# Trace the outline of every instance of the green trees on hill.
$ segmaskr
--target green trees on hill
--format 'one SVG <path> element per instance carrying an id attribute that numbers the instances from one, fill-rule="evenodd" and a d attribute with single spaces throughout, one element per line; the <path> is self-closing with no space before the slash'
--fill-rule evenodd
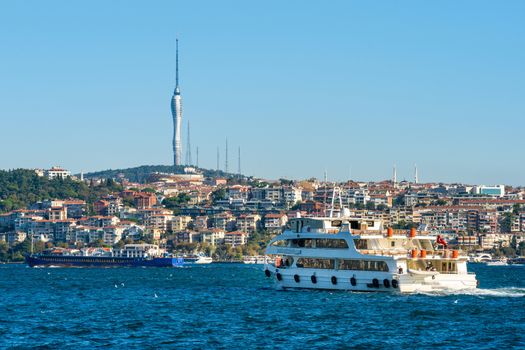
<path id="1" fill-rule="evenodd" d="M 122 187 L 117 183 L 110 179 L 103 181 L 99 184 L 88 184 L 68 178 L 64 179 L 56 179 L 50 180 L 45 177 L 39 177 L 33 170 L 23 169 L 17 169 L 8 171 L 0 170 L 0 212 L 5 212 L 16 209 L 24 208 L 35 202 L 50 199 L 61 199 L 72 198 L 84 200 L 90 204 L 108 193 L 121 191 Z"/>
<path id="2" fill-rule="evenodd" d="M 148 182 L 151 174 L 155 172 L 164 173 L 183 173 L 185 166 L 155 165 L 145 165 L 137 167 L 124 169 L 112 169 L 84 174 L 86 178 L 116 178 L 120 175 L 122 175 L 130 181 L 133 182 L 144 183 Z M 237 175 L 231 174 L 227 174 L 220 170 L 204 169 L 199 169 L 205 177 L 231 177 Z"/>

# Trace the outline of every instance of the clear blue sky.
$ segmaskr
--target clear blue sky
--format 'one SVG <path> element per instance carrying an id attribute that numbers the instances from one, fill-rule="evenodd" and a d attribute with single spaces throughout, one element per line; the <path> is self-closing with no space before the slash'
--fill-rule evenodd
<path id="1" fill-rule="evenodd" d="M 228 136 L 230 147 L 230 169 L 237 170 L 237 146 L 242 146 L 242 172 L 263 177 L 322 178 L 325 168 L 331 180 L 353 179 L 376 180 L 390 178 L 394 162 L 398 166 L 398 178 L 412 179 L 414 162 L 418 165 L 421 181 L 525 184 L 525 40 L 525 1 L 91 1 L 3 1 L 0 10 L 0 126 L 0 168 L 63 166 L 77 172 L 172 162 L 172 120 L 169 106 L 175 78 L 175 36 L 179 34 L 184 123 L 191 120 L 192 144 L 200 148 L 200 166 L 215 168 L 217 144 L 221 146 L 221 168 L 224 160 L 224 140 Z"/>

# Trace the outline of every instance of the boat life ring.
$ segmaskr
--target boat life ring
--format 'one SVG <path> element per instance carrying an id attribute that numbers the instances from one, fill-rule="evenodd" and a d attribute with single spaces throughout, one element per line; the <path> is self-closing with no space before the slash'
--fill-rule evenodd
<path id="1" fill-rule="evenodd" d="M 331 283 L 334 285 L 338 284 L 337 283 L 337 278 L 336 276 L 332 276 L 331 279 Z"/>
<path id="2" fill-rule="evenodd" d="M 388 279 L 384 279 L 383 284 L 385 288 L 390 288 L 390 281 Z"/>
<path id="3" fill-rule="evenodd" d="M 271 272 L 267 269 L 266 268 L 265 273 L 266 277 L 271 277 Z"/>
<path id="4" fill-rule="evenodd" d="M 282 275 L 280 273 L 276 273 L 276 277 L 278 281 L 281 281 L 282 279 Z"/>
<path id="5" fill-rule="evenodd" d="M 300 282 L 300 276 L 296 274 L 295 273 L 294 278 L 295 282 L 298 283 Z"/>
<path id="6" fill-rule="evenodd" d="M 357 282 L 355 277 L 351 277 L 350 280 L 350 282 L 352 286 L 356 286 Z"/>
<path id="7" fill-rule="evenodd" d="M 399 285 L 398 280 L 394 279 L 392 281 L 392 287 L 394 288 L 398 288 Z"/>
<path id="8" fill-rule="evenodd" d="M 375 288 L 379 288 L 379 283 L 378 279 L 374 278 L 372 282 L 373 287 Z"/>
<path id="9" fill-rule="evenodd" d="M 317 277 L 314 275 L 312 275 L 311 278 L 311 282 L 314 284 L 318 283 L 317 282 Z"/>

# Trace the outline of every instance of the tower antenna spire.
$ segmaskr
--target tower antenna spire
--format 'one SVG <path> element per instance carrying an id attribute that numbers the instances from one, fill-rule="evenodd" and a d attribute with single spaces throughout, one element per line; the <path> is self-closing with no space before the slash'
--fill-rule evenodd
<path id="1" fill-rule="evenodd" d="M 179 86 L 179 58 L 178 41 L 178 36 L 176 39 L 176 88 L 180 87 Z"/>

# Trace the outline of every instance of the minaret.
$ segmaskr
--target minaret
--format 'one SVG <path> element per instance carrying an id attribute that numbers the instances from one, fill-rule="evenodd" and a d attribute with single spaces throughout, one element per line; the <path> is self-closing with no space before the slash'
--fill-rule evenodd
<path id="1" fill-rule="evenodd" d="M 238 150 L 238 175 L 241 175 L 241 149 L 239 145 Z"/>
<path id="2" fill-rule="evenodd" d="M 187 128 L 187 134 L 186 159 L 186 165 L 191 166 L 193 165 L 192 158 L 191 148 L 190 129 L 190 123 L 188 119 Z"/>
<path id="3" fill-rule="evenodd" d="M 171 100 L 171 110 L 173 119 L 174 127 L 173 143 L 174 161 L 175 166 L 181 165 L 182 159 L 181 133 L 182 123 L 182 104 L 179 85 L 179 78 L 178 55 L 178 39 L 176 39 L 176 84 L 175 88 L 174 93 Z"/>
<path id="4" fill-rule="evenodd" d="M 217 163 L 216 170 L 219 171 L 220 167 L 220 159 L 219 146 L 217 146 L 217 150 L 216 159 Z"/>
<path id="5" fill-rule="evenodd" d="M 392 177 L 393 187 L 396 188 L 397 186 L 397 175 L 396 166 L 394 163 L 393 170 L 393 179 Z"/>
<path id="6" fill-rule="evenodd" d="M 418 172 L 417 165 L 414 165 L 414 183 L 417 184 L 419 183 L 418 174 Z"/>
<path id="7" fill-rule="evenodd" d="M 228 140 L 226 137 L 225 148 L 225 173 L 228 173 Z"/>
<path id="8" fill-rule="evenodd" d="M 198 169 L 199 165 L 199 148 L 197 145 L 196 150 L 196 166 Z"/>

